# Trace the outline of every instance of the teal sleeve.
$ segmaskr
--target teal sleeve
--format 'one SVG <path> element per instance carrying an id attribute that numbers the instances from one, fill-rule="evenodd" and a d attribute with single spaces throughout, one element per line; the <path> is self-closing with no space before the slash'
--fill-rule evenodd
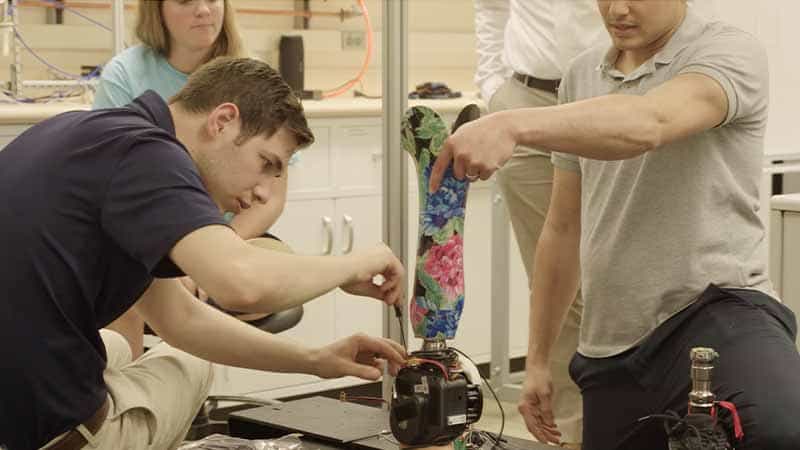
<path id="1" fill-rule="evenodd" d="M 134 99 L 126 73 L 122 66 L 119 62 L 112 59 L 104 68 L 96 91 L 92 109 L 118 107 L 126 105 Z"/>

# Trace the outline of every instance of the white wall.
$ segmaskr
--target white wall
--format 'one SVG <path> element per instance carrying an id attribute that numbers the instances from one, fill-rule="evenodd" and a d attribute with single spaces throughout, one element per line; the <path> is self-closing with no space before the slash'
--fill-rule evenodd
<path id="1" fill-rule="evenodd" d="M 456 90 L 475 90 L 471 79 L 475 69 L 473 0 L 410 0 L 409 88 L 424 81 L 444 81 Z M 20 32 L 28 43 L 43 57 L 65 71 L 77 73 L 82 65 L 101 65 L 111 57 L 111 34 L 73 14 L 64 11 L 64 25 L 45 25 L 45 8 L 20 6 Z M 364 30 L 364 21 L 359 16 L 342 22 L 336 18 L 320 16 L 310 19 L 310 31 L 303 32 L 306 52 L 306 86 L 310 89 L 331 89 L 353 78 L 361 67 L 366 53 L 362 50 L 342 50 L 340 33 L 344 30 Z M 250 10 L 292 10 L 294 0 L 233 0 L 245 42 L 254 54 L 276 64 L 278 39 L 282 33 L 293 32 L 293 18 L 288 16 L 259 14 Z M 382 25 L 381 0 L 366 0 L 375 32 L 375 49 L 362 88 L 370 94 L 380 94 L 381 82 L 380 68 L 381 58 L 380 44 Z M 25 51 L 23 58 L 23 79 L 52 79 L 53 75 Z M 350 9 L 356 5 L 356 0 L 310 0 L 311 11 L 334 12 Z M 76 8 L 78 12 L 107 25 L 111 23 L 110 9 Z M 0 55 L 0 80 L 8 81 L 10 57 Z M 134 43 L 130 28 L 134 22 L 136 13 L 134 9 L 126 9 L 125 19 L 129 29 L 127 43 Z M 85 3 L 110 5 L 110 0 L 89 0 Z M 136 5 L 136 0 L 125 0 L 129 8 Z"/>
<path id="2" fill-rule="evenodd" d="M 797 46 L 800 41 L 800 2 L 793 0 L 766 0 L 759 2 L 748 0 L 726 0 L 720 4 L 719 13 L 721 18 L 742 28 L 758 37 L 765 46 L 769 54 L 771 90 L 770 99 L 771 103 L 769 124 L 766 142 L 766 153 L 771 154 L 800 153 L 800 127 L 797 122 L 797 110 L 800 103 L 800 63 Z"/>
<path id="3" fill-rule="evenodd" d="M 795 124 L 795 111 L 800 102 L 800 64 L 794 45 L 800 41 L 800 3 L 796 0 L 693 0 L 693 6 L 705 15 L 718 17 L 751 32 L 763 42 L 769 53 L 771 68 L 771 112 L 766 151 L 772 155 L 799 151 L 800 127 Z M 476 63 L 473 0 L 409 0 L 410 25 L 409 88 L 424 81 L 445 81 L 455 90 L 475 91 L 472 79 Z M 93 65 L 102 63 L 110 57 L 111 34 L 70 13 L 64 13 L 65 25 L 45 25 L 45 12 L 43 8 L 21 7 L 22 34 L 41 55 L 65 70 L 77 73 L 81 64 Z M 342 51 L 340 43 L 341 30 L 363 30 L 363 20 L 357 18 L 342 22 L 333 18 L 318 17 L 311 20 L 311 30 L 305 34 L 307 70 L 306 87 L 316 89 L 330 89 L 352 78 L 362 65 L 364 51 Z M 246 41 L 256 54 L 275 64 L 277 56 L 277 41 L 281 33 L 291 31 L 293 19 L 286 16 L 266 15 L 247 12 L 248 8 L 283 10 L 292 8 L 293 0 L 233 0 L 236 7 L 242 9 L 236 16 L 243 29 Z M 376 32 L 376 49 L 362 88 L 370 94 L 379 94 L 381 86 L 380 49 L 382 14 L 380 0 L 366 0 Z M 355 6 L 355 0 L 311 0 L 311 10 L 316 11 L 337 11 Z M 23 59 L 25 79 L 47 79 L 52 77 L 42 65 L 26 54 Z M 110 24 L 110 10 L 84 9 L 78 11 L 106 24 Z M 0 80 L 8 80 L 10 58 L 0 55 Z M 134 21 L 135 11 L 127 9 L 126 20 L 129 26 Z M 109 4 L 109 0 L 87 0 L 93 3 Z M 136 1 L 126 0 L 126 4 L 133 6 Z"/>

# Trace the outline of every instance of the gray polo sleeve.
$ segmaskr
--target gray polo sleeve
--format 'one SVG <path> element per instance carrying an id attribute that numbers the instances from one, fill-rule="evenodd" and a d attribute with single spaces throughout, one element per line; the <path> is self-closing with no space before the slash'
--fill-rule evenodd
<path id="1" fill-rule="evenodd" d="M 571 154 L 556 152 L 551 152 L 551 163 L 557 168 L 574 172 L 580 172 L 580 167 L 577 156 Z M 575 100 L 570 95 L 570 91 L 569 86 L 572 80 L 572 72 L 571 67 L 569 68 L 564 75 L 558 89 L 558 104 L 570 103 Z"/>
<path id="2" fill-rule="evenodd" d="M 721 26 L 717 33 L 705 33 L 701 39 L 686 52 L 677 74 L 694 73 L 701 73 L 717 81 L 723 88 L 728 100 L 728 114 L 720 127 L 734 122 L 759 124 L 766 120 L 769 100 L 769 77 L 766 51 L 761 43 L 751 35 L 732 26 Z"/>

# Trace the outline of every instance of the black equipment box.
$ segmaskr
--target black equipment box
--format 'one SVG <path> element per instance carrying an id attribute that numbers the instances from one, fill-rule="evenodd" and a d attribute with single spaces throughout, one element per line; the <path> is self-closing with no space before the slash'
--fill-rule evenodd
<path id="1" fill-rule="evenodd" d="M 273 439 L 292 433 L 303 433 L 303 440 L 314 442 L 312 448 L 319 448 L 324 450 L 339 449 L 366 450 L 398 450 L 397 440 L 391 434 L 389 423 L 389 414 L 387 410 L 325 397 L 317 396 L 283 403 L 279 405 L 259 407 L 232 413 L 229 417 L 229 432 L 231 436 L 250 439 Z M 531 441 L 503 435 L 503 450 L 547 450 L 553 447 Z"/>

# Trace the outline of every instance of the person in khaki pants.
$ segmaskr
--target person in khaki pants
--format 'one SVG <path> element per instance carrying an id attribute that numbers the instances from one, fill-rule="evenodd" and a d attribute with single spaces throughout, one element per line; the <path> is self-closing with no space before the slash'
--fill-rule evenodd
<path id="1" fill-rule="evenodd" d="M 592 0 L 582 0 L 555 2 L 551 0 L 475 0 L 479 63 L 475 79 L 490 112 L 521 108 L 551 106 L 557 104 L 557 89 L 564 66 L 578 52 L 606 37 Z M 498 173 L 497 181 L 502 192 L 529 282 L 532 278 L 534 253 L 550 202 L 553 169 L 548 152 L 523 146 L 517 146 L 511 159 Z M 566 322 L 556 345 L 551 364 L 553 375 L 552 396 L 547 400 L 553 404 L 554 418 L 560 432 L 560 440 L 565 447 L 580 448 L 582 428 L 582 409 L 580 391 L 568 374 L 569 362 L 577 347 L 582 308 L 582 301 L 578 293 L 570 309 Z M 536 432 L 536 428 L 528 424 L 528 428 L 538 440 L 545 441 L 545 437 Z M 526 403 L 520 398 L 520 408 L 523 413 Z"/>
<path id="2" fill-rule="evenodd" d="M 110 398 L 109 412 L 103 425 L 89 442 L 89 447 L 98 449 L 115 448 L 123 442 L 128 450 L 161 449 L 175 449 L 182 441 L 193 421 L 194 414 L 186 414 L 187 411 L 198 411 L 208 394 L 212 383 L 212 364 L 163 343 L 158 344 L 136 360 L 132 360 L 131 349 L 126 339 L 116 331 L 105 329 L 100 332 L 109 359 L 103 376 Z M 183 405 L 192 405 L 188 409 Z"/>
<path id="3" fill-rule="evenodd" d="M 225 211 L 238 213 L 266 200 L 296 150 L 314 142 L 300 102 L 274 69 L 255 59 L 220 57 L 197 69 L 169 103 L 150 90 L 122 108 L 67 112 L 36 124 L 0 151 L 0 245 L 4 250 L 0 284 L 0 360 L 4 366 L 0 396 L 0 448 L 19 449 L 77 450 L 83 448 L 170 449 L 179 443 L 211 384 L 210 362 L 265 371 L 312 374 L 324 378 L 352 376 L 373 380 L 381 378 L 384 365 L 394 374 L 405 359 L 403 347 L 391 340 L 355 335 L 315 349 L 259 330 L 195 298 L 178 279 L 188 275 L 223 308 L 248 313 L 270 313 L 293 308 L 338 287 L 351 294 L 371 297 L 392 305 L 402 297 L 405 268 L 383 243 L 342 256 L 300 256 L 262 248 L 241 239 L 222 216 Z M 165 343 L 133 361 L 129 344 L 117 333 L 100 330 L 133 306 Z M 378 286 L 371 280 L 379 274 L 385 281 Z"/>
<path id="4" fill-rule="evenodd" d="M 549 154 L 519 145 L 507 164 L 499 170 L 497 180 L 502 192 L 529 282 L 532 280 L 534 252 L 538 238 L 542 230 L 549 205 L 552 186 L 553 170 Z M 559 426 L 562 444 L 569 448 L 580 448 L 582 425 L 582 412 L 580 390 L 570 378 L 568 369 L 570 361 L 577 347 L 583 305 L 579 292 L 569 310 L 551 360 L 551 369 L 553 373 L 552 402 L 555 419 Z M 525 86 L 515 78 L 502 85 L 488 105 L 491 112 L 523 107 L 552 105 L 556 102 L 554 93 Z M 524 403 L 519 406 L 524 409 Z"/>

